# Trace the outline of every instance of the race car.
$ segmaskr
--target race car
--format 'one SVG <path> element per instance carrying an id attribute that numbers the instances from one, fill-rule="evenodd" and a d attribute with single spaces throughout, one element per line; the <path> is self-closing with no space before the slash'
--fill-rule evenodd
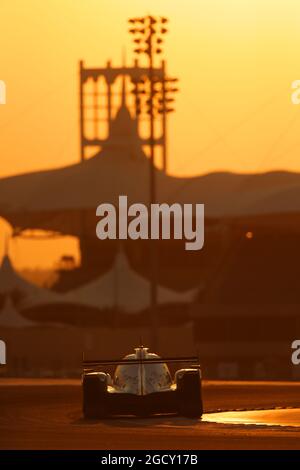
<path id="1" fill-rule="evenodd" d="M 114 415 L 133 415 L 141 417 L 146 417 L 156 414 L 178 414 L 186 417 L 195 418 L 201 417 L 203 410 L 201 390 L 201 371 L 197 357 L 184 357 L 180 358 L 174 357 L 162 358 L 156 354 L 148 352 L 148 348 L 141 346 L 135 349 L 135 353 L 127 355 L 119 361 L 113 360 L 83 360 L 82 384 L 83 388 L 83 416 L 88 419 L 96 419 L 108 417 Z M 176 371 L 173 380 L 167 363 L 182 364 L 190 364 L 190 368 L 182 368 Z M 109 367 L 115 367 L 113 378 L 105 371 Z"/>

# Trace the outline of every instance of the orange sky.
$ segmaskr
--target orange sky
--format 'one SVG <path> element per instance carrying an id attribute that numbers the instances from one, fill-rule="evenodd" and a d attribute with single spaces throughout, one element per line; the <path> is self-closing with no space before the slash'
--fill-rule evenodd
<path id="1" fill-rule="evenodd" d="M 241 172 L 254 172 L 282 168 L 300 171 L 300 132 L 300 107 L 291 104 L 291 82 L 300 78 L 300 62 L 299 57 L 300 31 L 299 27 L 300 5 L 298 0 L 50 0 L 0 0 L 0 79 L 5 81 L 7 86 L 7 104 L 0 107 L 0 176 L 71 164 L 79 160 L 77 76 L 78 59 L 84 59 L 87 65 L 102 66 L 109 58 L 117 65 L 121 64 L 122 46 L 126 46 L 128 61 L 132 60 L 131 46 L 126 19 L 131 16 L 139 16 L 149 13 L 164 15 L 170 17 L 170 30 L 165 48 L 170 73 L 180 78 L 180 92 L 176 98 L 176 113 L 171 116 L 169 124 L 170 148 L 170 172 L 174 174 L 192 174 L 224 169 Z"/>

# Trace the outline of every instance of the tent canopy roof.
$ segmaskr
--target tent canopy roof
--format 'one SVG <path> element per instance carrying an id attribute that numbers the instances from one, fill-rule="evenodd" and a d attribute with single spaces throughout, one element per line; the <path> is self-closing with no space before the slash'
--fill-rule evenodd
<path id="1" fill-rule="evenodd" d="M 142 148 L 142 143 L 138 135 L 135 121 L 131 116 L 123 101 L 111 126 L 110 135 L 98 154 L 88 160 L 58 169 L 34 172 L 0 179 L 0 215 L 10 222 L 14 227 L 23 230 L 27 228 L 53 230 L 64 234 L 79 235 L 82 230 L 82 210 L 95 214 L 96 207 L 104 201 L 117 205 L 119 195 L 127 195 L 129 204 L 136 203 L 149 204 L 149 183 L 150 163 Z M 168 175 L 156 167 L 157 201 L 170 203 L 204 203 L 206 216 L 215 217 L 234 217 L 270 214 L 300 213 L 300 174 L 280 171 L 253 175 L 228 173 L 222 172 L 188 178 L 181 178 Z"/>
<path id="2" fill-rule="evenodd" d="M 123 311 L 129 313 L 137 313 L 150 307 L 150 295 L 151 289 L 150 282 L 134 271 L 130 266 L 127 258 L 122 249 L 117 254 L 113 265 L 107 273 L 86 285 L 71 291 L 66 294 L 66 298 L 78 303 L 92 306 L 100 309 L 109 308 L 119 308 Z M 179 293 L 159 285 L 158 290 L 158 304 L 185 303 L 190 303 L 196 296 L 198 289 L 194 289 L 183 293 Z"/>

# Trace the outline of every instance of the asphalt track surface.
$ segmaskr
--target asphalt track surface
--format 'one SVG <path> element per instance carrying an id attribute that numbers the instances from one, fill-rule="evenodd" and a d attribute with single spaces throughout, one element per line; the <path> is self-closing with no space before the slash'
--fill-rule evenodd
<path id="1" fill-rule="evenodd" d="M 274 382 L 204 382 L 203 394 L 205 413 L 201 421 L 173 416 L 158 416 L 147 419 L 128 417 L 91 421 L 83 420 L 81 412 L 81 391 L 80 382 L 75 380 L 17 379 L 4 379 L 0 380 L 0 449 L 149 449 L 300 449 L 300 425 L 298 428 L 299 410 L 294 409 L 300 406 L 300 383 Z M 244 410 L 256 410 L 265 408 L 263 420 L 259 411 L 244 417 Z M 229 418 L 235 409 L 234 419 Z"/>

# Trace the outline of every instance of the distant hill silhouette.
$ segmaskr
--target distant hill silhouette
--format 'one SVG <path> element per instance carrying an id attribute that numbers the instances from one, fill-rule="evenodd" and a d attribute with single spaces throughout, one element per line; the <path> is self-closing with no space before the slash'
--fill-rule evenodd
<path id="1" fill-rule="evenodd" d="M 148 202 L 148 177 L 149 165 L 143 153 L 135 160 L 125 153 L 121 157 L 119 153 L 113 154 L 105 150 L 98 155 L 84 162 L 59 169 L 31 173 L 0 179 L 0 215 L 19 227 L 47 228 L 57 230 L 64 233 L 77 234 L 79 222 L 75 212 L 84 209 L 93 213 L 100 202 L 109 202 L 117 204 L 117 199 L 120 194 L 128 195 L 129 202 Z M 289 213 L 300 213 L 300 174 L 283 171 L 276 171 L 260 174 L 238 174 L 227 172 L 219 172 L 188 178 L 171 177 L 157 169 L 158 202 L 204 203 L 206 217 L 234 217 Z M 58 217 L 56 212 L 64 212 L 64 217 Z"/>

